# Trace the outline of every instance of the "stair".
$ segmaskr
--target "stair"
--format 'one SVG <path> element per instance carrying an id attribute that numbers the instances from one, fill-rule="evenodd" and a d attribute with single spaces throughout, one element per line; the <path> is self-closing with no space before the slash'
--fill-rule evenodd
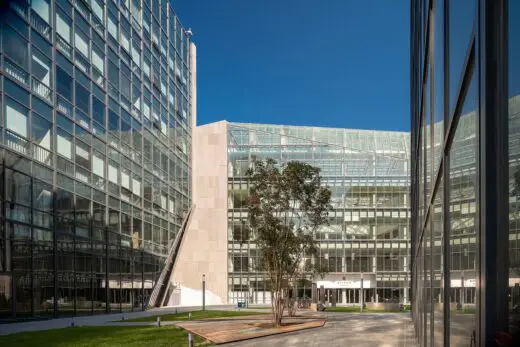
<path id="1" fill-rule="evenodd" d="M 189 225 L 190 218 L 195 208 L 193 204 L 187 213 L 171 247 L 160 275 L 154 287 L 148 303 L 148 307 L 160 307 L 166 304 L 170 295 L 173 290 L 170 289 L 171 283 L 170 279 L 173 271 L 173 269 L 182 240 Z"/>

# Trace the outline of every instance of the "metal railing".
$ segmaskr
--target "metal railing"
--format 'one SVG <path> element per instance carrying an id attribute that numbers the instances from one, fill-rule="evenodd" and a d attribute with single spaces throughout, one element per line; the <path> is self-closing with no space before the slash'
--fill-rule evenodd
<path id="1" fill-rule="evenodd" d="M 63 113 L 70 117 L 72 117 L 72 111 L 73 109 L 71 103 L 62 97 L 58 95 L 56 95 L 56 99 L 57 109 Z"/>
<path id="2" fill-rule="evenodd" d="M 10 4 L 12 9 L 21 16 L 26 19 L 27 19 L 27 15 L 28 5 L 23 4 L 20 2 L 15 1 L 11 1 L 11 3 Z"/>
<path id="3" fill-rule="evenodd" d="M 31 24 L 36 31 L 37 31 L 43 36 L 49 40 L 51 39 L 51 27 L 38 15 L 33 11 L 31 11 Z"/>
<path id="4" fill-rule="evenodd" d="M 47 86 L 43 83 L 37 79 L 33 77 L 32 80 L 32 90 L 37 94 L 50 102 L 52 102 L 52 90 Z"/>
<path id="5" fill-rule="evenodd" d="M 90 65 L 87 59 L 83 57 L 81 53 L 78 52 L 78 50 L 76 50 L 75 59 L 76 65 L 82 70 L 88 74 L 89 73 Z"/>
<path id="6" fill-rule="evenodd" d="M 22 83 L 27 85 L 28 83 L 29 75 L 24 69 L 20 67 L 9 59 L 8 59 L 4 57 L 4 71 L 10 76 L 16 80 Z"/>
<path id="7" fill-rule="evenodd" d="M 186 215 L 179 231 L 176 235 L 175 239 L 171 246 L 164 266 L 150 296 L 148 306 L 151 307 L 158 307 L 163 306 L 168 299 L 167 295 L 170 285 L 173 268 L 179 250 L 180 244 L 189 225 L 189 221 L 196 205 L 192 205 L 192 206 Z"/>
<path id="8" fill-rule="evenodd" d="M 32 151 L 32 155 L 34 159 L 38 161 L 51 166 L 52 164 L 52 153 L 48 150 L 35 144 L 33 144 Z"/>
<path id="9" fill-rule="evenodd" d="M 69 58 L 72 59 L 72 48 L 61 36 L 57 35 L 56 34 L 56 38 L 57 48 Z"/>
<path id="10" fill-rule="evenodd" d="M 5 143 L 7 147 L 23 154 L 28 154 L 29 148 L 29 142 L 25 139 L 24 138 L 13 133 L 6 129 Z"/>

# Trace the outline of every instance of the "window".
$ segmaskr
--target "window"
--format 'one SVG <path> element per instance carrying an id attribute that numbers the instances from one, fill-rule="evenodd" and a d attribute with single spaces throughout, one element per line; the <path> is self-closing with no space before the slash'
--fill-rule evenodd
<path id="1" fill-rule="evenodd" d="M 56 84 L 57 92 L 68 99 L 70 101 L 72 101 L 72 79 L 64 70 L 57 66 L 56 69 Z"/>
<path id="2" fill-rule="evenodd" d="M 91 2 L 91 6 L 94 14 L 101 22 L 104 22 L 104 14 L 103 5 L 101 4 L 96 0 L 92 0 Z"/>
<path id="3" fill-rule="evenodd" d="M 150 76 L 150 70 L 151 68 L 149 60 L 146 58 L 144 58 L 143 61 L 144 61 L 143 68 L 144 73 L 146 76 Z"/>
<path id="4" fill-rule="evenodd" d="M 103 75 L 104 73 L 104 56 L 102 52 L 101 52 L 97 49 L 93 48 L 92 51 L 92 60 L 93 66 L 99 70 Z"/>
<path id="5" fill-rule="evenodd" d="M 105 160 L 103 155 L 99 153 L 95 152 L 94 152 L 93 156 L 92 171 L 95 174 L 103 178 L 104 178 L 104 172 Z"/>
<path id="6" fill-rule="evenodd" d="M 37 50 L 33 50 L 32 59 L 32 72 L 35 77 L 46 85 L 51 87 L 51 61 L 42 54 Z"/>
<path id="7" fill-rule="evenodd" d="M 117 19 L 113 16 L 110 13 L 108 16 L 108 31 L 111 36 L 115 39 L 119 38 L 118 37 L 118 26 Z"/>
<path id="8" fill-rule="evenodd" d="M 130 80 L 123 74 L 121 74 L 121 93 L 125 98 L 130 99 Z"/>
<path id="9" fill-rule="evenodd" d="M 93 108 L 93 119 L 97 122 L 103 126 L 105 126 L 105 106 L 101 101 L 94 97 L 92 98 Z"/>
<path id="10" fill-rule="evenodd" d="M 118 114 L 110 110 L 109 111 L 109 130 L 118 132 L 120 128 L 119 125 L 119 118 Z"/>
<path id="11" fill-rule="evenodd" d="M 60 10 L 58 10 L 56 14 L 56 31 L 66 42 L 70 44 L 71 42 L 71 20 Z"/>
<path id="12" fill-rule="evenodd" d="M 89 111 L 89 98 L 90 94 L 88 90 L 87 90 L 78 83 L 76 82 L 75 86 L 76 88 L 76 106 L 80 109 L 86 113 L 90 112 Z"/>
<path id="13" fill-rule="evenodd" d="M 121 30 L 121 36 L 120 40 L 121 46 L 129 52 L 130 52 L 130 34 L 124 30 Z"/>
<path id="14" fill-rule="evenodd" d="M 109 82 L 117 89 L 119 89 L 119 70 L 117 66 L 111 62 L 109 62 L 108 67 L 108 74 Z"/>
<path id="15" fill-rule="evenodd" d="M 68 133 L 59 128 L 57 128 L 57 153 L 69 159 L 72 159 L 72 136 Z"/>
<path id="16" fill-rule="evenodd" d="M 141 184 L 140 180 L 136 179 L 137 178 L 132 178 L 132 190 L 135 195 L 140 196 L 141 196 Z"/>
<path id="17" fill-rule="evenodd" d="M 6 98 L 5 111 L 6 127 L 10 130 L 16 133 L 21 136 L 26 137 L 28 136 L 28 111 L 26 108 L 9 98 Z"/>
<path id="18" fill-rule="evenodd" d="M 80 165 L 86 168 L 90 169 L 90 150 L 89 146 L 80 141 L 76 141 L 75 152 L 75 160 L 76 164 Z"/>
<path id="19" fill-rule="evenodd" d="M 52 126 L 52 123 L 34 114 L 33 113 L 32 124 L 32 138 L 33 142 L 44 148 L 50 150 L 51 148 Z"/>
<path id="20" fill-rule="evenodd" d="M 133 44 L 132 55 L 132 59 L 137 66 L 140 67 L 140 52 L 139 43 L 134 42 Z"/>
<path id="21" fill-rule="evenodd" d="M 130 190 L 130 178 L 129 173 L 127 170 L 123 169 L 121 172 L 121 186 L 125 188 Z"/>
<path id="22" fill-rule="evenodd" d="M 8 26 L 3 26 L 3 52 L 7 55 L 16 63 L 27 70 L 28 62 L 28 45 L 26 40 L 24 39 Z"/>
<path id="23" fill-rule="evenodd" d="M 86 57 L 88 58 L 89 56 L 89 40 L 81 33 L 77 30 L 76 29 L 75 36 L 75 45 L 76 49 Z"/>
<path id="24" fill-rule="evenodd" d="M 44 0 L 31 0 L 33 12 L 34 11 L 35 12 L 43 19 L 48 23 L 49 23 L 50 17 L 50 6 L 48 1 Z"/>
<path id="25" fill-rule="evenodd" d="M 45 103 L 41 101 L 37 98 L 33 98 L 32 101 L 33 115 L 35 111 L 36 112 L 40 115 L 41 115 L 49 121 L 52 121 L 52 108 L 50 107 Z"/>
<path id="26" fill-rule="evenodd" d="M 119 172 L 118 168 L 115 164 L 110 162 L 108 166 L 108 177 L 109 181 L 114 182 L 112 183 L 118 184 L 118 180 Z"/>

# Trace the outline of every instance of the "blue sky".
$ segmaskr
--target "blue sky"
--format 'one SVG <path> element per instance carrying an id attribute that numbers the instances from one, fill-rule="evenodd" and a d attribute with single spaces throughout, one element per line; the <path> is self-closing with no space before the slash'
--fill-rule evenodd
<path id="1" fill-rule="evenodd" d="M 175 0 L 173 5 L 184 26 L 193 28 L 193 41 L 197 44 L 198 64 L 198 125 L 225 119 L 229 121 L 393 130 L 409 130 L 409 1 L 370 0 L 364 1 L 334 0 Z"/>

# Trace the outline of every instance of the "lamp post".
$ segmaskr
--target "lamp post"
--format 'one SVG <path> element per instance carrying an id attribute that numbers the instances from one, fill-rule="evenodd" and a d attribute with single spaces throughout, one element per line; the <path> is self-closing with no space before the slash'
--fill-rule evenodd
<path id="1" fill-rule="evenodd" d="M 361 286 L 360 295 L 360 312 L 363 312 L 364 300 L 364 282 L 363 273 L 361 273 L 360 276 L 361 277 L 360 282 L 360 288 Z"/>
<path id="2" fill-rule="evenodd" d="M 205 311 L 205 274 L 203 274 L 202 279 L 202 310 Z"/>

